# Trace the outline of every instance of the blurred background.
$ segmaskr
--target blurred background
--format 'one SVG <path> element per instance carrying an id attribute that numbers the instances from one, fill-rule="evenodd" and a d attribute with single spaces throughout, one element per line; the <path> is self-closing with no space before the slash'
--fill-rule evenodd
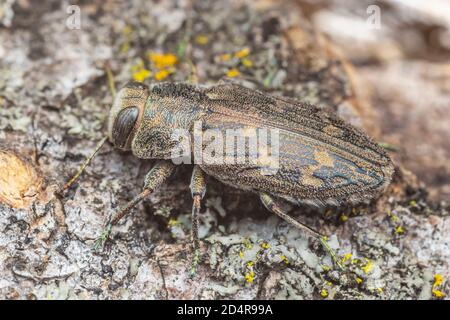
<path id="1" fill-rule="evenodd" d="M 450 1 L 429 1 L 389 0 L 382 1 L 296 1 L 316 28 L 326 34 L 339 48 L 343 56 L 354 64 L 360 78 L 361 88 L 371 104 L 377 118 L 375 122 L 379 125 L 384 139 L 398 147 L 399 151 L 394 157 L 412 171 L 429 186 L 430 195 L 435 199 L 450 199 L 450 64 Z M 366 17 L 374 15 L 379 10 L 380 17 L 379 25 L 367 28 Z"/>

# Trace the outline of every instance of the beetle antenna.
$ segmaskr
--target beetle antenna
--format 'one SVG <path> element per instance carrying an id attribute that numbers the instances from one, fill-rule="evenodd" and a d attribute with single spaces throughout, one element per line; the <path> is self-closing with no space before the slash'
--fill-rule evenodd
<path id="1" fill-rule="evenodd" d="M 100 140 L 97 145 L 95 149 L 89 157 L 87 157 L 83 164 L 80 167 L 74 176 L 63 186 L 62 191 L 64 191 L 70 188 L 74 182 L 78 179 L 85 169 L 90 163 L 91 161 L 104 144 L 106 141 L 108 137 L 106 136 Z"/>

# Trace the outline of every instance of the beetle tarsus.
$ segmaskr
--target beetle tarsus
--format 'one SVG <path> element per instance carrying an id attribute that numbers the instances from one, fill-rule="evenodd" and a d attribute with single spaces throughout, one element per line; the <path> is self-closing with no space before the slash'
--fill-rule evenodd
<path id="1" fill-rule="evenodd" d="M 279 206 L 274 198 L 267 194 L 261 193 L 260 196 L 262 202 L 267 209 L 272 212 L 276 214 L 284 220 L 291 224 L 295 227 L 300 230 L 306 231 L 312 235 L 316 238 L 320 240 L 320 241 L 335 263 L 341 270 L 346 270 L 342 265 L 337 258 L 335 254 L 326 241 L 328 237 L 301 223 L 287 214 L 283 209 Z"/>
<path id="2" fill-rule="evenodd" d="M 193 253 L 190 274 L 192 278 L 195 275 L 198 264 L 200 260 L 199 240 L 198 237 L 198 214 L 200 210 L 201 206 L 201 195 L 194 195 L 193 199 L 192 216 L 191 241 L 192 239 Z"/>
<path id="3" fill-rule="evenodd" d="M 112 227 L 112 223 L 108 223 L 104 230 L 103 230 L 101 234 L 96 240 L 92 249 L 95 251 L 97 251 L 101 248 L 102 248 L 104 244 L 107 240 L 108 239 L 111 232 Z"/>
<path id="4" fill-rule="evenodd" d="M 335 263 L 339 268 L 341 271 L 345 271 L 345 267 L 344 267 L 336 256 L 334 252 L 329 246 L 327 242 L 328 237 L 324 236 L 318 237 L 322 244 L 328 252 Z"/>
<path id="5" fill-rule="evenodd" d="M 191 269 L 189 274 L 192 279 L 196 274 L 198 265 L 200 261 L 200 252 L 199 248 L 195 248 L 194 251 L 193 257 L 192 258 Z"/>
<path id="6" fill-rule="evenodd" d="M 200 260 L 200 254 L 198 234 L 198 215 L 200 211 L 201 207 L 201 201 L 206 191 L 206 182 L 204 172 L 196 165 L 193 170 L 190 187 L 192 195 L 193 200 L 192 215 L 192 221 L 191 236 L 193 248 L 193 254 L 190 274 L 192 278 L 195 274 Z"/>
<path id="7" fill-rule="evenodd" d="M 284 220 L 293 225 L 297 228 L 301 230 L 305 231 L 317 238 L 324 237 L 324 235 L 322 235 L 318 232 L 308 226 L 301 223 L 287 214 L 278 204 L 274 198 L 265 193 L 261 193 L 260 198 L 265 207 L 270 211 L 276 214 Z"/>

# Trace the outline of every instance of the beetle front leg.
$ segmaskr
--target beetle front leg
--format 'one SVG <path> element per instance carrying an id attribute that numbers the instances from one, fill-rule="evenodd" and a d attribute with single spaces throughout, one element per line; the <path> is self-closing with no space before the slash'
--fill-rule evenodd
<path id="1" fill-rule="evenodd" d="M 335 254 L 326 241 L 327 240 L 327 236 L 322 235 L 313 229 L 301 223 L 287 214 L 280 206 L 275 199 L 271 196 L 264 193 L 260 193 L 260 198 L 265 207 L 270 211 L 276 214 L 284 220 L 291 224 L 295 227 L 300 230 L 306 231 L 321 241 L 322 244 L 329 253 L 333 260 L 342 271 L 344 268 L 337 258 Z"/>
<path id="2" fill-rule="evenodd" d="M 190 273 L 192 277 L 195 275 L 198 264 L 200 261 L 200 255 L 198 233 L 198 215 L 200 211 L 201 205 L 201 201 L 205 195 L 206 189 L 206 185 L 205 174 L 198 165 L 195 165 L 193 171 L 190 186 L 192 196 L 193 200 L 192 215 L 192 221 L 191 236 L 193 247 L 194 253 L 192 259 L 191 269 Z"/>
<path id="3" fill-rule="evenodd" d="M 153 168 L 148 172 L 145 178 L 145 182 L 144 187 L 142 192 L 130 201 L 115 214 L 110 220 L 95 243 L 93 249 L 96 250 L 107 240 L 111 232 L 112 227 L 116 224 L 140 202 L 144 199 L 165 182 L 171 175 L 175 169 L 175 165 L 170 161 L 162 160 L 157 162 Z"/>

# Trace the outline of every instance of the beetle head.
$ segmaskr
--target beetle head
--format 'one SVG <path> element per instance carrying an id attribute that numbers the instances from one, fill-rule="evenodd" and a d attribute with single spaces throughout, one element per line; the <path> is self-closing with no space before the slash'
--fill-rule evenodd
<path id="1" fill-rule="evenodd" d="M 116 147 L 123 150 L 130 150 L 132 141 L 141 121 L 146 101 L 149 94 L 149 90 L 147 86 L 141 83 L 135 82 L 130 82 L 123 87 L 117 94 L 109 114 L 108 127 L 108 133 L 110 142 Z"/>

